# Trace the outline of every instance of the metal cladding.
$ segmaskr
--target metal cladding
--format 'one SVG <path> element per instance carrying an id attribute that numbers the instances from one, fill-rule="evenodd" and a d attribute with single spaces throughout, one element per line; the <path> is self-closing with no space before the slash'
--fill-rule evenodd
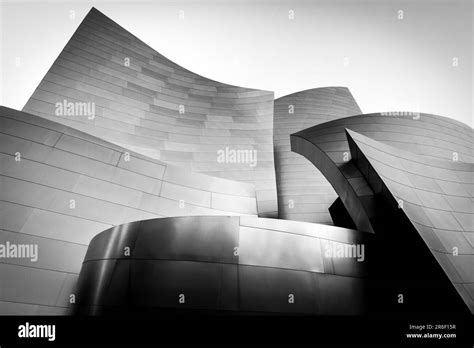
<path id="1" fill-rule="evenodd" d="M 373 232 L 373 225 L 379 216 L 375 211 L 375 206 L 372 199 L 373 191 L 364 179 L 359 170 L 350 159 L 350 151 L 344 129 L 347 128 L 389 145 L 431 158 L 469 162 L 473 161 L 473 154 L 472 129 L 461 123 L 444 117 L 420 113 L 410 116 L 393 116 L 389 113 L 383 114 L 377 113 L 344 118 L 328 122 L 291 135 L 292 150 L 304 156 L 317 167 L 331 184 L 346 207 L 357 228 L 362 231 Z"/>
<path id="2" fill-rule="evenodd" d="M 279 218 L 284 219 L 329 224 L 333 223 L 328 209 L 337 197 L 335 191 L 318 169 L 304 157 L 290 150 L 290 135 L 304 129 L 336 119 L 362 113 L 347 87 L 326 87 L 302 91 L 276 99 L 274 109 L 274 148 Z"/>
<path id="3" fill-rule="evenodd" d="M 472 269 L 474 262 L 474 238 L 472 195 L 474 191 L 472 155 L 472 129 L 455 121 L 434 115 L 420 114 L 413 117 L 394 118 L 375 114 L 341 119 L 308 129 L 291 136 L 292 149 L 305 156 L 320 169 L 338 193 L 345 208 L 359 230 L 365 230 L 380 235 L 391 233 L 389 225 L 397 225 L 401 214 L 409 220 L 409 228 L 418 233 L 470 310 L 474 312 L 473 300 L 474 296 Z M 407 238 L 405 233 L 400 239 Z M 350 152 L 350 157 L 344 156 Z"/>
<path id="4" fill-rule="evenodd" d="M 342 314 L 346 315 L 363 314 L 365 307 L 365 292 L 366 262 L 359 262 L 356 258 L 344 259 L 326 253 L 329 244 L 334 243 L 341 246 L 350 246 L 367 241 L 367 234 L 352 230 L 329 226 L 290 221 L 282 221 L 252 217 L 181 217 L 148 220 L 117 226 L 99 234 L 91 242 L 85 258 L 78 284 L 77 301 L 73 312 L 84 314 L 113 314 L 117 313 L 158 314 L 163 310 L 170 309 L 178 310 L 221 311 L 243 313 L 322 314 Z"/>
<path id="5" fill-rule="evenodd" d="M 338 165 L 347 161 L 343 153 L 349 151 L 344 131 L 344 127 L 386 144 L 427 157 L 466 162 L 470 163 L 474 162 L 474 146 L 472 141 L 473 129 L 462 123 L 445 117 L 423 113 L 404 116 L 399 116 L 395 113 L 387 112 L 360 115 L 338 119 L 306 129 L 293 135 L 297 137 L 301 136 L 308 139 L 324 151 L 331 160 Z M 453 159 L 454 152 L 457 157 Z"/>
<path id="6" fill-rule="evenodd" d="M 404 212 L 420 235 L 470 310 L 474 313 L 474 271 L 474 235 L 472 193 L 474 189 L 474 164 L 429 158 L 396 148 L 379 142 L 352 131 L 347 130 L 354 160 L 362 170 L 366 179 L 370 181 L 376 191 L 392 197 L 393 205 Z"/>
<path id="7" fill-rule="evenodd" d="M 183 68 L 161 55 L 97 10 L 91 9 L 22 110 L 78 129 L 141 154 L 190 171 L 252 184 L 256 186 L 259 216 L 277 217 L 277 203 L 273 149 L 273 92 L 232 86 L 207 79 Z M 64 116 L 64 110 L 69 108 L 70 103 L 94 110 L 94 117 Z"/>
<path id="8" fill-rule="evenodd" d="M 136 153 L 69 127 L 36 116 L 6 108 L 0 107 L 1 134 L 0 173 L 1 198 L 0 205 L 0 243 L 33 244 L 38 245 L 39 254 L 37 262 L 32 263 L 27 259 L 15 258 L 1 259 L 0 272 L 2 283 L 0 294 L 0 314 L 60 314 L 65 311 L 90 240 L 98 233 L 113 226 L 128 222 L 159 217 L 191 215 L 257 215 L 255 192 L 253 185 L 188 172 Z"/>
<path id="9" fill-rule="evenodd" d="M 434 115 L 420 114 L 398 117 L 395 113 L 359 115 L 360 110 L 346 87 L 331 87 L 306 90 L 273 101 L 273 92 L 230 86 L 196 75 L 168 60 L 95 9 L 90 11 L 21 112 L 0 106 L 0 280 L 0 314 L 35 315 L 76 313 L 83 314 L 156 314 L 181 310 L 201 313 L 360 314 L 375 310 L 423 312 L 432 310 L 434 301 L 439 311 L 474 310 L 473 245 L 473 130 L 459 122 Z M 402 289 L 411 299 L 411 306 L 391 308 L 386 302 L 395 289 Z M 38 253 L 32 258 L 14 257 L 9 248 L 17 245 L 36 246 Z M 370 264 L 362 249 L 370 244 Z"/>

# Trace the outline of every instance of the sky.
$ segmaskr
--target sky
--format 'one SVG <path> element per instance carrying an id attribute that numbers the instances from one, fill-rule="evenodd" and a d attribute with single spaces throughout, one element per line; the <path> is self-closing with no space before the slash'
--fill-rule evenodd
<path id="1" fill-rule="evenodd" d="M 17 109 L 22 108 L 91 7 L 95 7 L 160 53 L 185 68 L 208 78 L 229 84 L 274 91 L 276 98 L 305 89 L 329 86 L 344 86 L 349 88 L 364 113 L 398 111 L 416 111 L 450 117 L 473 127 L 473 0 L 413 0 L 407 1 L 385 0 L 361 1 L 354 0 L 256 1 L 243 0 L 231 1 L 24 1 L 0 1 L 0 104 Z"/>

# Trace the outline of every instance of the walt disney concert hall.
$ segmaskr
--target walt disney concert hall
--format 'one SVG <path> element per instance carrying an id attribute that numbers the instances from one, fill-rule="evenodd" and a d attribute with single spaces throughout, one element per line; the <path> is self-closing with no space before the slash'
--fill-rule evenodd
<path id="1" fill-rule="evenodd" d="M 169 313 L 284 315 L 357 315 L 374 312 L 474 312 L 473 128 L 450 118 L 416 112 L 364 114 L 346 87 L 315 88 L 274 99 L 274 92 L 228 85 L 194 74 L 166 58 L 93 7 L 86 16 L 21 111 L 1 107 L 0 224 L 0 315 L 157 315 Z M 37 256 L 28 258 L 20 255 L 36 245 Z"/>

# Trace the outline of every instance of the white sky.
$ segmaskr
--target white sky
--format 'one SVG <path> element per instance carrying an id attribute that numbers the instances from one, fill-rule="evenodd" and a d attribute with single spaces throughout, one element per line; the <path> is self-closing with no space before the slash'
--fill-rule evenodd
<path id="1" fill-rule="evenodd" d="M 473 72 L 473 6 L 471 0 L 417 0 L 407 1 L 385 0 L 363 1 L 350 0 L 296 1 L 240 1 L 1 1 L 0 104 L 20 110 L 24 105 L 88 11 L 93 6 L 168 58 L 188 69 L 206 77 L 230 84 L 274 91 L 277 97 L 309 88 L 329 86 L 348 86 L 364 113 L 387 111 L 420 111 L 454 118 L 472 126 Z M 453 57 L 458 58 L 459 66 L 453 67 Z M 291 21 L 288 16 L 291 9 L 296 16 Z M 397 19 L 399 10 L 403 10 L 403 20 Z M 70 19 L 70 10 L 75 10 L 75 19 Z M 184 11 L 184 19 L 179 18 L 179 10 Z M 348 66 L 343 64 L 347 56 Z M 16 66 L 17 57 L 21 65 Z"/>

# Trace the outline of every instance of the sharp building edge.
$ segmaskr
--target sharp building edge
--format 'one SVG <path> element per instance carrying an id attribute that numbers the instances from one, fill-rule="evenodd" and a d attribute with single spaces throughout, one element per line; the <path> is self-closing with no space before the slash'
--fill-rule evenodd
<path id="1" fill-rule="evenodd" d="M 354 226 L 359 230 L 373 233 L 380 253 L 372 260 L 378 260 L 372 270 L 371 277 L 384 280 L 395 288 L 404 286 L 409 287 L 413 297 L 417 299 L 417 306 L 429 308 L 463 308 L 459 303 L 460 297 L 472 313 L 474 295 L 472 269 L 474 262 L 474 235 L 472 198 L 474 190 L 473 173 L 473 130 L 469 127 L 445 117 L 420 113 L 414 116 L 388 117 L 383 114 L 369 114 L 335 120 L 291 135 L 292 150 L 306 157 L 319 168 L 335 189 Z M 443 298 L 443 304 L 434 305 L 438 296 Z"/>
<path id="2" fill-rule="evenodd" d="M 473 129 L 446 117 L 419 113 L 408 114 L 390 113 L 364 114 L 346 87 L 323 87 L 299 92 L 274 100 L 274 92 L 227 85 L 192 73 L 161 55 L 93 7 L 87 15 L 21 111 L 0 106 L 0 248 L 0 315 L 130 314 L 155 316 L 175 312 L 197 313 L 351 315 L 382 311 L 395 313 L 442 312 L 474 312 L 472 266 L 474 261 L 473 194 Z M 18 257 L 15 246 L 37 246 L 37 257 Z M 394 291 L 409 298 L 405 306 L 397 306 Z"/>
<path id="3" fill-rule="evenodd" d="M 295 93 L 276 99 L 274 109 L 274 148 L 279 218 L 284 219 L 329 224 L 333 223 L 327 208 L 337 199 L 337 195 L 331 185 L 314 165 L 304 157 L 291 151 L 290 142 L 290 134 L 333 120 L 362 113 L 359 107 L 348 89 L 344 87 L 325 87 L 307 90 Z"/>
<path id="4" fill-rule="evenodd" d="M 273 92 L 228 85 L 202 77 L 179 66 L 157 52 L 93 7 L 82 22 L 25 105 L 23 111 L 70 126 L 147 156 L 190 171 L 252 184 L 256 187 L 259 215 L 266 217 L 277 217 L 277 203 L 273 149 Z M 57 110 L 69 103 L 86 103 L 94 106 L 94 117 L 66 117 Z"/>
<path id="5" fill-rule="evenodd" d="M 36 263 L 24 258 L 2 258 L 0 265 L 2 288 L 0 295 L 0 314 L 62 314 L 67 309 L 89 241 L 98 233 L 113 226 L 132 221 L 161 217 L 195 215 L 257 215 L 256 193 L 253 185 L 190 172 L 142 155 L 69 127 L 23 112 L 1 107 L 0 112 L 1 135 L 0 172 L 1 191 L 0 212 L 1 229 L 0 234 L 0 244 L 37 245 L 39 254 Z"/>

